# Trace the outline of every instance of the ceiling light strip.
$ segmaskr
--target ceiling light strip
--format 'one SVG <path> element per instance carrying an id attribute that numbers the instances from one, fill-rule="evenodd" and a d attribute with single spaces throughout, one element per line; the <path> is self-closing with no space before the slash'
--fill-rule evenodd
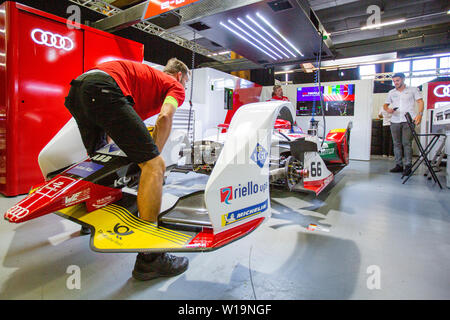
<path id="1" fill-rule="evenodd" d="M 391 21 L 383 23 L 377 24 L 369 25 L 362 27 L 361 26 L 361 30 L 363 30 L 379 28 L 390 25 L 398 24 L 406 22 L 406 20 L 404 19 L 398 19 L 400 20 Z"/>
<path id="2" fill-rule="evenodd" d="M 298 49 L 283 36 L 278 30 L 274 27 L 261 15 L 257 12 L 256 15 L 276 33 L 287 43 L 299 54 L 302 56 L 304 56 Z"/>
<path id="3" fill-rule="evenodd" d="M 245 34 L 254 40 L 279 58 L 282 59 L 282 56 L 281 56 L 268 47 L 263 43 L 254 37 L 250 34 L 235 23 L 232 20 L 228 19 L 228 22 Z"/>
<path id="4" fill-rule="evenodd" d="M 276 60 L 278 59 L 274 57 L 253 43 L 245 37 L 228 26 L 225 23 L 221 22 L 220 21 L 220 25 L 224 27 L 230 31 L 235 34 L 242 39 L 249 43 L 256 48 L 264 53 L 270 57 L 274 60 Z"/>
<path id="5" fill-rule="evenodd" d="M 237 18 L 237 20 L 249 29 L 258 36 L 269 44 L 274 48 L 277 50 L 287 58 L 289 58 L 289 57 L 285 52 L 281 50 L 271 42 L 268 40 L 254 29 L 250 26 L 244 21 L 240 18 Z"/>
<path id="6" fill-rule="evenodd" d="M 274 37 L 267 31 L 257 22 L 250 16 L 248 15 L 245 17 L 248 19 L 259 28 L 269 36 L 270 38 L 276 42 L 282 47 L 290 54 L 295 58 L 296 58 L 296 55 L 293 53 L 286 47 Z"/>

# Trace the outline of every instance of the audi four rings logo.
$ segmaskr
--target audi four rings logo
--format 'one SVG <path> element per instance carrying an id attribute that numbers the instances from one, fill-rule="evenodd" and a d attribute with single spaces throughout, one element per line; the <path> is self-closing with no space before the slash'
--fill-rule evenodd
<path id="1" fill-rule="evenodd" d="M 435 86 L 434 92 L 433 90 L 435 96 L 438 97 L 442 98 L 445 97 L 450 97 L 450 85 L 440 85 L 436 87 Z"/>
<path id="2" fill-rule="evenodd" d="M 74 42 L 68 37 L 63 36 L 39 29 L 35 29 L 31 31 L 31 36 L 34 42 L 41 45 L 45 45 L 49 47 L 53 47 L 57 49 L 61 49 L 67 51 L 71 51 L 74 47 Z"/>

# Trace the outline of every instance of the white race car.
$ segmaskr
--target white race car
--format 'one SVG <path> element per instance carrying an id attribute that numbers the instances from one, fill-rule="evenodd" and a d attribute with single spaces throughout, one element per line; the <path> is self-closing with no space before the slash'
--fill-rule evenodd
<path id="1" fill-rule="evenodd" d="M 294 113 L 292 105 L 288 102 L 277 117 L 272 130 L 270 130 L 271 136 L 270 161 L 270 181 L 272 185 L 285 187 L 292 191 L 313 191 L 317 195 L 334 179 L 334 175 L 348 164 L 349 158 L 349 143 L 352 124 L 351 121 L 347 128 L 331 130 L 323 140 L 316 135 L 307 134 L 294 123 Z M 213 169 L 225 143 L 229 138 L 228 133 L 229 125 L 222 124 L 218 126 L 218 134 L 195 142 L 193 146 L 182 151 L 182 155 L 187 157 L 188 161 L 186 166 L 176 168 L 177 171 L 188 171 L 192 170 L 199 173 L 210 174 Z M 262 102 L 258 105 L 268 105 L 280 102 Z M 237 139 L 244 139 L 244 133 Z"/>
<path id="2" fill-rule="evenodd" d="M 167 193 L 163 194 L 163 208 L 156 223 L 145 221 L 139 218 L 136 202 L 136 192 L 140 176 L 140 169 L 113 143 L 100 148 L 93 157 L 86 157 L 82 143 L 73 136 L 78 131 L 65 127 L 40 154 L 41 169 L 48 180 L 42 184 L 33 188 L 29 195 L 6 212 L 4 218 L 12 223 L 21 223 L 47 214 L 54 213 L 91 229 L 91 249 L 101 252 L 156 252 L 179 251 L 205 251 L 217 249 L 249 234 L 271 216 L 269 160 L 273 128 L 279 114 L 285 112 L 290 106 L 284 102 L 246 104 L 238 109 L 229 126 L 226 140 L 221 146 L 220 155 L 216 158 L 205 189 L 179 198 Z M 72 160 L 84 155 L 82 160 Z M 180 143 L 175 147 L 180 148 Z"/>

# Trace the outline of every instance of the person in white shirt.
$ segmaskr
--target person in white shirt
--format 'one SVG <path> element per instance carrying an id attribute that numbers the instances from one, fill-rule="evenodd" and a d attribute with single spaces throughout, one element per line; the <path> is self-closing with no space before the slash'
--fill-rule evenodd
<path id="1" fill-rule="evenodd" d="M 383 119 L 382 130 L 382 153 L 383 157 L 388 157 L 393 155 L 393 144 L 390 125 L 391 125 L 391 121 L 392 114 L 385 111 L 383 107 L 381 107 L 378 116 L 379 118 Z"/>
<path id="2" fill-rule="evenodd" d="M 406 112 L 409 112 L 414 121 L 414 125 L 419 125 L 422 119 L 424 108 L 424 102 L 421 94 L 417 87 L 407 87 L 404 82 L 406 76 L 402 73 L 395 73 L 392 78 L 395 88 L 389 91 L 386 102 L 383 106 L 384 110 L 392 115 L 391 120 L 391 131 L 394 147 L 394 153 L 396 165 L 390 172 L 403 172 L 404 175 L 408 175 L 411 171 L 412 163 L 412 134 L 407 124 L 405 116 Z M 415 105 L 416 101 L 419 107 L 419 112 L 416 114 Z M 404 155 L 402 151 L 402 146 L 403 146 Z"/>

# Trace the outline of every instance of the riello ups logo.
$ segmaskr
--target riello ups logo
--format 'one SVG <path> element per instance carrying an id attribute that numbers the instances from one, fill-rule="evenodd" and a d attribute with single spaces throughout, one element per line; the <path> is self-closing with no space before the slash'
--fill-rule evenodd
<path id="1" fill-rule="evenodd" d="M 263 194 L 267 189 L 268 185 L 267 183 L 263 184 L 259 184 L 252 181 L 250 181 L 245 184 L 240 184 L 237 186 L 232 186 L 224 187 L 220 189 L 220 199 L 221 203 L 224 203 L 228 205 L 232 203 L 233 200 L 235 200 L 248 197 L 262 192 Z"/>
<path id="2" fill-rule="evenodd" d="M 268 183 L 260 184 L 256 183 L 252 181 L 250 181 L 245 184 L 240 184 L 237 186 L 231 186 L 225 187 L 220 189 L 220 202 L 230 206 L 234 201 L 245 198 L 249 197 L 250 200 L 252 196 L 262 193 L 265 193 L 268 188 Z M 227 226 L 255 216 L 260 214 L 267 210 L 268 206 L 268 199 L 260 203 L 249 206 L 236 210 L 227 213 L 222 216 L 222 226 Z"/>

